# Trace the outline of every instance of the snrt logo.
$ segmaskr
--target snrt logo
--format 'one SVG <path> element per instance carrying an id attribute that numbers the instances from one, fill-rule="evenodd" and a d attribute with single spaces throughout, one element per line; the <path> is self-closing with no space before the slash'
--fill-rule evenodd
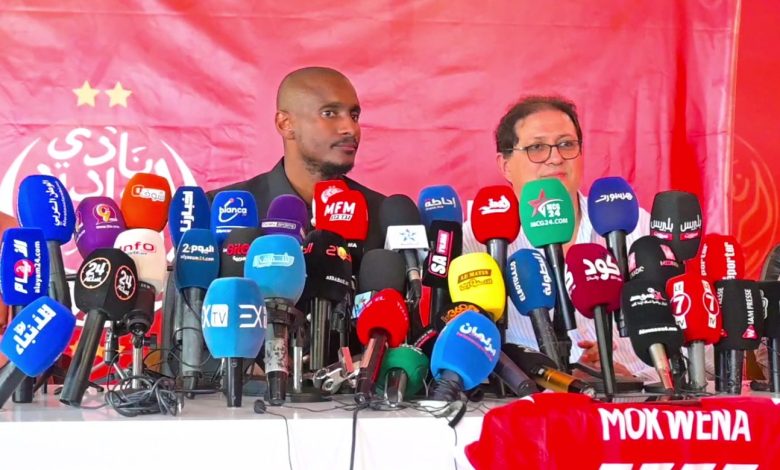
<path id="1" fill-rule="evenodd" d="M 458 336 L 472 343 L 485 353 L 491 359 L 496 356 L 497 352 L 492 343 L 492 338 L 487 336 L 479 331 L 478 327 L 470 325 L 470 323 L 466 323 L 461 325 L 458 332 Z"/>
<path id="2" fill-rule="evenodd" d="M 353 202 L 337 201 L 339 202 L 330 203 L 325 206 L 324 215 L 329 217 L 330 221 L 351 221 L 355 213 L 357 203 Z"/>
<path id="3" fill-rule="evenodd" d="M 93 211 L 96 218 L 98 224 L 116 223 L 118 220 L 117 215 L 114 209 L 110 206 L 104 203 L 100 203 L 95 206 Z"/>
<path id="4" fill-rule="evenodd" d="M 134 185 L 131 190 L 133 196 L 154 201 L 155 202 L 164 202 L 166 195 L 164 190 L 153 188 L 148 188 L 142 185 Z"/>
<path id="5" fill-rule="evenodd" d="M 227 200 L 218 210 L 218 221 L 221 223 L 227 223 L 239 216 L 244 217 L 248 216 L 248 211 L 245 205 L 244 199 L 241 197 L 235 197 Z"/>
<path id="6" fill-rule="evenodd" d="M 628 201 L 632 201 L 634 198 L 632 194 L 628 192 L 623 193 L 610 193 L 602 194 L 596 201 L 596 203 L 600 203 L 605 202 L 611 203 L 617 200 Z"/>
<path id="7" fill-rule="evenodd" d="M 505 195 L 501 195 L 499 199 L 495 200 L 489 197 L 487 205 L 482 206 L 479 208 L 481 215 L 486 215 L 500 213 L 505 213 L 509 211 L 511 207 L 511 203 Z"/>

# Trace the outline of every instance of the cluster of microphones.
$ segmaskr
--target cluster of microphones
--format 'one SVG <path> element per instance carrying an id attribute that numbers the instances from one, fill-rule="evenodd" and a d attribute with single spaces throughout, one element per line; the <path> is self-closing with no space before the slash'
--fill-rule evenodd
<path id="1" fill-rule="evenodd" d="M 183 392 L 201 389 L 209 357 L 219 361 L 220 387 L 230 407 L 241 406 L 246 370 L 256 363 L 266 378 L 266 401 L 275 406 L 290 400 L 321 400 L 338 393 L 352 393 L 360 405 L 377 400 L 397 405 L 413 397 L 452 403 L 487 387 L 520 397 L 543 390 L 614 396 L 632 381 L 616 379 L 612 354 L 613 332 L 630 339 L 637 357 L 657 370 L 660 390 L 667 393 L 705 390 L 705 345 L 714 345 L 716 390 L 732 393 L 740 392 L 744 351 L 756 349 L 762 336 L 779 341 L 780 283 L 747 281 L 742 253 L 734 237 L 702 233 L 702 211 L 695 195 L 677 191 L 658 192 L 653 202 L 649 236 L 639 238 L 627 250 L 626 237 L 637 228 L 640 207 L 632 187 L 620 177 L 601 178 L 593 183 L 587 203 L 590 221 L 605 243 L 576 244 L 563 251 L 575 234 L 575 204 L 559 179 L 534 180 L 522 188 L 519 201 L 508 185 L 480 188 L 471 207 L 469 230 L 486 251 L 463 254 L 463 206 L 452 186 L 424 187 L 416 203 L 404 194 L 384 198 L 378 215 L 385 248 L 365 249 L 369 226 L 368 205 L 362 193 L 337 180 L 317 183 L 310 219 L 306 202 L 293 195 L 277 196 L 263 215 L 250 192 L 225 189 L 210 199 L 200 187 L 180 186 L 173 194 L 166 178 L 141 172 L 130 178 L 118 204 L 109 197 L 86 197 L 75 209 L 62 182 L 52 176 L 30 175 L 19 186 L 18 227 L 4 232 L 0 254 L 0 289 L 14 316 L 0 345 L 10 364 L 0 372 L 0 407 L 12 394 L 17 402 L 32 402 L 33 379 L 49 371 L 69 344 L 76 325 L 60 247 L 73 238 L 83 261 L 74 277 L 73 304 L 87 316 L 65 375 L 59 401 L 77 407 L 83 402 L 101 340 L 105 342 L 104 362 L 135 387 L 143 387 L 144 351 L 155 316 L 156 302 L 163 295 L 163 348 L 180 350 L 175 375 Z M 577 328 L 576 310 L 595 325 L 601 370 L 570 363 L 570 331 Z M 532 323 L 538 351 L 506 342 L 508 301 Z M 116 367 L 119 337 L 132 334 L 133 364 L 129 372 Z M 534 249 L 507 250 L 521 229 Z M 167 225 L 174 252 L 169 266 L 163 232 Z M 776 360 L 772 360 L 772 391 L 780 391 Z M 573 368 L 582 369 L 584 378 L 574 378 Z"/>

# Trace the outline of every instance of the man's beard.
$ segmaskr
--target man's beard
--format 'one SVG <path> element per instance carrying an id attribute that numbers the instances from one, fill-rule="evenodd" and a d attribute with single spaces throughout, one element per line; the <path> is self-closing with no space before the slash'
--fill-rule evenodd
<path id="1" fill-rule="evenodd" d="M 341 165 L 329 162 L 323 162 L 315 159 L 305 154 L 302 154 L 304 164 L 308 172 L 314 175 L 319 175 L 324 180 L 334 179 L 347 174 L 354 166 L 354 162 Z"/>

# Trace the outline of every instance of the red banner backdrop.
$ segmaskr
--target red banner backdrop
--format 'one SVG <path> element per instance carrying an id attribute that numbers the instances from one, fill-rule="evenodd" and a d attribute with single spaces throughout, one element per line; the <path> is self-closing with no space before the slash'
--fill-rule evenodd
<path id="1" fill-rule="evenodd" d="M 0 211 L 14 215 L 14 191 L 23 177 L 36 172 L 55 174 L 69 187 L 75 204 L 88 195 L 119 196 L 128 179 L 139 170 L 168 176 L 173 185 L 198 184 L 209 189 L 267 170 L 281 156 L 281 143 L 272 126 L 276 86 L 287 72 L 312 64 L 336 67 L 352 79 L 361 100 L 363 136 L 354 177 L 383 193 L 405 193 L 415 196 L 422 186 L 451 183 L 465 200 L 472 198 L 480 186 L 501 182 L 494 162 L 493 130 L 500 116 L 519 95 L 556 92 L 577 102 L 584 130 L 585 182 L 607 175 L 622 175 L 633 184 L 645 209 L 650 207 L 655 192 L 672 188 L 691 190 L 703 197 L 706 229 L 723 233 L 729 226 L 726 199 L 727 164 L 737 0 L 644 0 L 622 3 L 609 0 L 503 1 L 496 2 L 386 1 L 333 2 L 328 0 L 185 2 L 169 0 L 24 2 L 3 1 L 0 33 Z M 71 244 L 66 267 L 75 271 L 80 261 Z"/>

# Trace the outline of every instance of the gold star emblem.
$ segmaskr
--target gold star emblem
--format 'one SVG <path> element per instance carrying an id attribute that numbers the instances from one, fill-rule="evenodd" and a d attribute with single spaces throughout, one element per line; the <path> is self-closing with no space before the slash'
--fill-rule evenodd
<path id="1" fill-rule="evenodd" d="M 132 94 L 132 91 L 123 88 L 120 82 L 116 82 L 115 87 L 110 90 L 106 90 L 105 92 L 110 98 L 109 107 L 113 107 L 117 105 L 127 108 L 127 101 L 128 97 Z"/>
<path id="2" fill-rule="evenodd" d="M 95 108 L 95 99 L 96 95 L 100 93 L 99 89 L 92 88 L 88 81 L 85 81 L 81 87 L 76 89 L 71 90 L 76 94 L 78 99 L 77 102 L 77 106 L 87 105 Z"/>

